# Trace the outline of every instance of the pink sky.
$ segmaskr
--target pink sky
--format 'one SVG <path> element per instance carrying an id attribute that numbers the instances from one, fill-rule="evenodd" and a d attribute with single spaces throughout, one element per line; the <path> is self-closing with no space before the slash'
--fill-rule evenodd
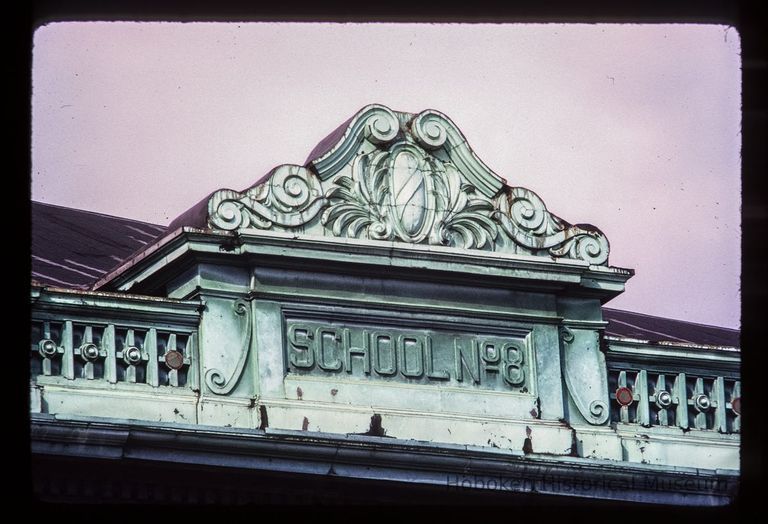
<path id="1" fill-rule="evenodd" d="M 591 223 L 603 230 L 611 244 L 610 265 L 636 269 L 625 293 L 609 303 L 608 307 L 733 328 L 739 327 L 741 88 L 739 35 L 735 29 L 716 25 L 406 24 L 55 23 L 36 31 L 33 54 L 33 103 L 32 200 L 123 216 L 165 225 L 210 192 L 223 186 L 243 190 L 277 164 L 302 163 L 318 141 L 366 104 L 377 102 L 401 111 L 441 110 L 459 126 L 480 158 L 511 184 L 536 190 L 552 212 L 572 223 Z"/>

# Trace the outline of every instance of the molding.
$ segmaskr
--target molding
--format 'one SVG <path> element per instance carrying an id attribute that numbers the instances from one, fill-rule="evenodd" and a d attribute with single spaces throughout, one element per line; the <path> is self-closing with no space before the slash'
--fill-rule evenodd
<path id="1" fill-rule="evenodd" d="M 691 505 L 722 505 L 733 501 L 739 485 L 739 473 L 735 471 L 662 466 L 560 456 L 555 458 L 534 454 L 523 456 L 501 449 L 478 449 L 465 446 L 437 444 L 361 435 L 333 436 L 303 431 L 271 431 L 155 423 L 139 423 L 113 419 L 65 419 L 48 415 L 31 414 L 31 448 L 33 456 L 88 457 L 95 459 L 119 459 L 171 465 L 211 466 L 225 470 L 257 470 L 326 476 L 450 487 L 453 481 L 457 490 L 464 479 L 483 480 L 474 489 L 489 489 L 489 479 L 494 479 L 493 489 L 499 490 L 498 481 L 506 479 L 504 494 L 536 492 L 545 495 L 576 495 L 594 499 Z M 573 486 L 590 486 L 584 493 L 573 490 Z"/>
<path id="2" fill-rule="evenodd" d="M 488 321 L 502 321 L 507 325 L 506 331 L 515 330 L 530 331 L 530 324 L 561 324 L 562 317 L 517 312 L 513 310 L 463 305 L 452 303 L 427 303 L 395 297 L 388 297 L 384 303 L 381 296 L 373 297 L 359 293 L 327 293 L 297 292 L 293 289 L 277 290 L 270 288 L 253 292 L 254 299 L 259 299 L 280 301 L 284 312 L 303 314 L 316 311 L 319 317 L 339 314 L 335 312 L 329 312 L 329 307 L 358 308 L 362 306 L 370 309 L 366 310 L 366 319 L 374 310 L 387 312 L 392 315 L 391 321 L 399 321 L 404 313 L 429 315 L 424 321 L 433 321 L 434 315 L 449 316 L 453 319 L 461 319 L 462 325 L 477 327 L 488 326 Z M 447 328 L 452 321 L 443 321 Z"/>
<path id="3" fill-rule="evenodd" d="M 719 346 L 671 341 L 653 341 L 622 337 L 610 336 L 606 336 L 606 340 L 609 340 L 616 348 L 623 346 L 625 352 L 631 352 L 640 348 L 644 348 L 643 351 L 648 350 L 645 348 L 652 348 L 672 354 L 676 352 L 682 354 L 693 352 L 698 356 L 703 352 L 726 356 L 728 352 L 732 355 L 741 351 L 739 347 L 727 346 Z"/>
<path id="4" fill-rule="evenodd" d="M 105 398 L 119 398 L 136 399 L 150 401 L 165 401 L 196 402 L 199 395 L 191 387 L 183 387 L 163 385 L 153 386 L 146 383 L 131 383 L 123 382 L 111 383 L 105 380 L 97 379 L 91 380 L 80 378 L 69 379 L 61 376 L 52 376 L 38 375 L 31 380 L 35 386 L 42 387 L 48 392 L 92 396 L 96 395 Z"/>
<path id="5" fill-rule="evenodd" d="M 286 263 L 291 259 L 300 261 L 304 267 L 315 262 L 326 268 L 330 262 L 346 265 L 364 264 L 408 271 L 413 269 L 433 271 L 437 274 L 446 272 L 471 280 L 479 278 L 511 279 L 517 282 L 528 281 L 535 284 L 535 290 L 544 292 L 558 290 L 566 286 L 577 286 L 583 288 L 585 293 L 605 298 L 619 294 L 624 288 L 624 284 L 633 274 L 632 270 L 594 266 L 579 260 L 513 255 L 476 250 L 460 250 L 446 247 L 344 238 L 319 237 L 297 233 L 270 231 L 227 232 L 184 228 L 167 243 L 161 243 L 143 253 L 141 259 L 125 265 L 122 269 L 113 273 L 100 284 L 123 290 L 140 289 L 143 282 L 153 280 L 152 276 L 173 265 L 180 256 L 207 257 L 209 261 L 226 260 L 240 266 L 248 263 L 242 255 L 251 255 L 261 261 L 267 256 L 275 256 Z M 601 286 L 595 287 L 593 281 L 599 282 Z"/>
<path id="6" fill-rule="evenodd" d="M 34 311 L 54 311 L 59 312 L 64 310 L 81 314 L 97 313 L 101 316 L 108 315 L 120 315 L 142 313 L 150 314 L 155 316 L 170 317 L 181 319 L 196 323 L 199 319 L 198 309 L 200 305 L 198 301 L 190 301 L 143 295 L 97 291 L 87 291 L 58 288 L 44 287 L 32 290 L 35 300 L 32 304 Z"/>
<path id="7" fill-rule="evenodd" d="M 736 377 L 740 376 L 741 358 L 741 352 L 736 348 L 705 346 L 656 344 L 642 341 L 617 339 L 613 337 L 605 337 L 607 344 L 606 361 L 609 369 L 617 369 L 632 366 L 648 370 L 664 372 L 670 370 L 711 374 L 723 373 L 729 377 Z"/>
<path id="8" fill-rule="evenodd" d="M 685 429 L 675 426 L 645 426 L 635 423 L 616 423 L 614 431 L 616 436 L 624 441 L 641 440 L 647 442 L 659 442 L 681 444 L 695 446 L 703 445 L 712 446 L 721 446 L 729 448 L 741 448 L 741 435 L 737 433 L 724 434 L 717 431 L 692 428 Z"/>

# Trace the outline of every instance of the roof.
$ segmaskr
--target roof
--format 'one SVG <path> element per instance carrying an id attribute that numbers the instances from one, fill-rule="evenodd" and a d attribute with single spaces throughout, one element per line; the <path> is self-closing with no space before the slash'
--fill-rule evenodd
<path id="1" fill-rule="evenodd" d="M 43 285 L 85 289 L 129 258 L 132 254 L 159 238 L 168 228 L 162 226 L 119 217 L 32 201 L 32 279 Z M 608 323 L 606 334 L 610 336 L 651 341 L 663 341 L 686 344 L 738 347 L 740 331 L 736 330 L 671 319 L 639 313 L 603 308 L 604 318 Z"/>
<path id="2" fill-rule="evenodd" d="M 616 337 L 637 339 L 655 342 L 661 341 L 685 344 L 740 347 L 740 330 L 713 326 L 638 313 L 619 310 L 603 307 L 603 317 L 609 322 L 604 334 Z"/>
<path id="3" fill-rule="evenodd" d="M 131 254 L 149 244 L 165 231 L 165 227 L 129 219 L 32 201 L 31 205 L 32 247 L 32 279 L 43 284 L 84 289 L 128 258 Z"/>

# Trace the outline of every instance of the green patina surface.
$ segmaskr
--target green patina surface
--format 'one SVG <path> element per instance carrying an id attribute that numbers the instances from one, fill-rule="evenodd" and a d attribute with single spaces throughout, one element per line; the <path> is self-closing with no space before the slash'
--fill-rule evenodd
<path id="1" fill-rule="evenodd" d="M 335 142 L 326 144 L 305 166 L 280 166 L 263 182 L 243 192 L 220 190 L 208 200 L 206 222 L 173 232 L 98 283 L 101 291 L 81 292 L 32 289 L 32 411 L 100 418 L 120 413 L 128 419 L 217 427 L 266 428 L 338 434 L 365 433 L 375 416 L 390 437 L 538 454 L 556 461 L 559 457 L 737 470 L 740 411 L 739 352 L 677 348 L 605 339 L 601 305 L 623 291 L 632 271 L 608 266 L 608 241 L 595 227 L 572 225 L 550 213 L 535 193 L 508 185 L 479 160 L 450 120 L 434 110 L 411 115 L 373 104 L 357 114 Z M 627 387 L 631 406 L 618 406 L 614 392 Z"/>
<path id="2" fill-rule="evenodd" d="M 526 336 L 463 333 L 455 331 L 352 324 L 292 319 L 286 323 L 286 338 L 289 372 L 304 374 L 345 373 L 351 377 L 401 381 L 417 384 L 428 384 L 432 383 L 500 390 L 528 391 L 526 377 L 530 375 L 529 363 L 530 355 L 529 341 Z"/>

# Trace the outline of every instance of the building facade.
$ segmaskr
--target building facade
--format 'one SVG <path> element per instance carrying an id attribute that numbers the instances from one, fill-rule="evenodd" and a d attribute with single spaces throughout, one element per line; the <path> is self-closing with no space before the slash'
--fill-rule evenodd
<path id="1" fill-rule="evenodd" d="M 361 110 L 315 147 L 304 165 L 280 165 L 246 191 L 217 190 L 166 228 L 112 218 L 103 230 L 114 239 L 121 227 L 125 236 L 102 255 L 122 262 L 109 272 L 93 258 L 53 260 L 33 253 L 30 408 L 35 491 L 45 500 L 80 500 L 92 496 L 135 501 L 251 502 L 334 502 L 419 500 L 518 503 L 610 501 L 698 505 L 724 505 L 734 498 L 739 478 L 740 389 L 738 332 L 610 310 L 602 306 L 622 292 L 633 271 L 608 265 L 609 242 L 596 226 L 569 223 L 549 212 L 541 198 L 525 188 L 511 186 L 481 162 L 450 118 L 432 109 L 411 115 L 373 104 Z M 142 245 L 134 254 L 112 254 L 128 237 Z M 178 471 L 191 471 L 205 481 L 179 481 Z M 50 220 L 41 219 L 35 231 L 52 236 Z M 106 218 L 91 217 L 90 226 L 97 229 Z M 40 208 L 39 215 L 65 212 Z"/>

